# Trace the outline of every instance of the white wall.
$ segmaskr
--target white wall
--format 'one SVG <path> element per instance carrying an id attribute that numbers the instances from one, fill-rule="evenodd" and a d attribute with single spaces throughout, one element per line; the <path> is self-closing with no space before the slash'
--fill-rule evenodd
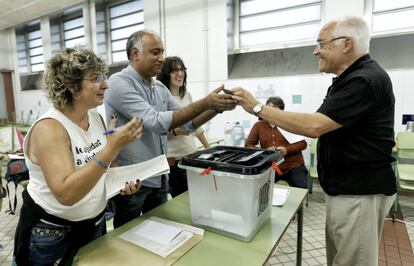
<path id="1" fill-rule="evenodd" d="M 2 30 L 4 31 L 0 31 L 0 69 L 13 69 L 11 59 L 9 55 L 10 47 L 10 40 L 9 31 L 7 30 Z M 7 118 L 7 109 L 6 105 L 5 94 L 4 81 L 2 75 L 0 75 L 0 118 Z"/>

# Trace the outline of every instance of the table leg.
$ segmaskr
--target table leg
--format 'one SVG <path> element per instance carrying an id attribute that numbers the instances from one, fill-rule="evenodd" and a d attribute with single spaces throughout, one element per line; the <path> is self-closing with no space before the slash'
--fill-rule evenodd
<path id="1" fill-rule="evenodd" d="M 303 231 L 303 205 L 302 203 L 299 209 L 298 208 L 297 216 L 298 220 L 297 237 L 297 256 L 296 261 L 297 261 L 296 265 L 299 266 L 303 265 L 302 264 L 302 249 Z"/>

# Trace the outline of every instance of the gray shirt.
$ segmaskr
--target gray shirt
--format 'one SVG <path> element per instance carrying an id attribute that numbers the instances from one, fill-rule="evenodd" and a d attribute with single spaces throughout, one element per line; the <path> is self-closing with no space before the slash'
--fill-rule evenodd
<path id="1" fill-rule="evenodd" d="M 144 127 L 143 135 L 141 139 L 133 142 L 121 151 L 116 159 L 118 165 L 121 166 L 142 162 L 153 158 L 162 154 L 167 154 L 167 134 L 172 122 L 173 110 L 181 108 L 181 105 L 175 101 L 169 90 L 160 82 L 156 81 L 149 85 L 134 69 L 131 65 L 129 65 L 121 71 L 112 75 L 108 81 L 109 88 L 105 93 L 105 102 L 106 118 L 108 122 L 113 114 L 118 117 L 117 127 L 121 126 L 129 122 L 133 117 L 137 117 L 142 120 Z M 156 176 L 143 181 L 143 185 L 150 187 L 161 187 L 161 176 Z M 182 126 L 187 131 L 193 131 L 194 127 L 191 121 Z M 139 179 L 139 173 L 137 173 L 137 179 Z"/>

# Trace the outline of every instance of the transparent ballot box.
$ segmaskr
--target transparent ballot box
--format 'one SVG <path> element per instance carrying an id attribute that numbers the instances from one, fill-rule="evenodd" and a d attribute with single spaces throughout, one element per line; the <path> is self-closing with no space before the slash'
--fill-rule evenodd
<path id="1" fill-rule="evenodd" d="M 186 169 L 187 177 L 192 224 L 222 234 L 244 241 L 250 241 L 255 234 L 270 217 L 274 179 L 274 170 L 271 163 L 280 164 L 283 160 L 283 155 L 278 151 L 222 146 L 215 147 L 193 153 L 183 158 L 179 164 L 180 168 Z"/>

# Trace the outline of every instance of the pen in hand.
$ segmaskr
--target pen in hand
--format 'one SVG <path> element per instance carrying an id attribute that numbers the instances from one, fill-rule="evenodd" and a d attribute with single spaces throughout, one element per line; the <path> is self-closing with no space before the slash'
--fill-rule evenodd
<path id="1" fill-rule="evenodd" d="M 109 135 L 114 133 L 121 127 L 117 127 L 117 128 L 110 129 L 103 132 L 103 135 Z"/>

